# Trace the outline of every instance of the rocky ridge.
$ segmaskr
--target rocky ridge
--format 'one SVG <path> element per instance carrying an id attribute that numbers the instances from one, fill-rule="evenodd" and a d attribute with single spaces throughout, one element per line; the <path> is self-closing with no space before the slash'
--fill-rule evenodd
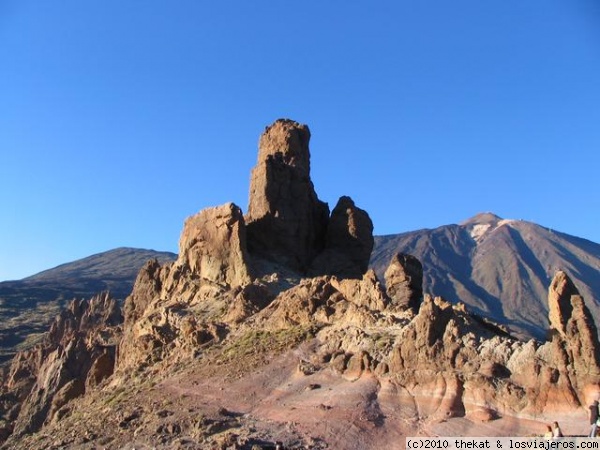
<path id="1" fill-rule="evenodd" d="M 99 292 L 109 291 L 116 300 L 122 303 L 131 292 L 136 275 L 147 260 L 154 258 L 163 263 L 176 259 L 177 255 L 172 253 L 132 248 L 118 248 L 64 264 L 20 280 L 0 282 L 0 364 L 9 361 L 17 351 L 28 348 L 39 341 L 52 322 L 55 316 L 74 299 L 90 298 Z"/>
<path id="2" fill-rule="evenodd" d="M 558 272 L 548 295 L 551 329 L 546 342 L 516 340 L 502 327 L 438 296 L 422 295 L 423 266 L 415 257 L 395 253 L 385 273 L 386 288 L 367 266 L 373 243 L 372 224 L 366 212 L 356 207 L 349 197 L 342 197 L 329 217 L 327 206 L 318 200 L 310 178 L 309 127 L 282 119 L 267 128 L 260 141 L 259 161 L 252 174 L 249 211 L 246 216 L 233 204 L 206 209 L 185 221 L 178 260 L 163 265 L 151 260 L 140 272 L 123 309 L 122 324 L 109 299 L 74 306 L 68 319 L 59 319 L 50 334 L 46 352 L 18 355 L 4 384 L 3 410 L 6 448 L 122 448 L 150 446 L 158 448 L 273 448 L 278 440 L 287 448 L 379 448 L 393 446 L 402 435 L 438 433 L 448 422 L 464 428 L 488 423 L 495 434 L 517 417 L 521 421 L 565 415 L 583 421 L 584 407 L 598 392 L 600 372 L 595 324 L 585 303 L 564 272 Z M 67 376 L 45 376 L 71 361 L 67 348 L 76 348 L 75 357 L 86 361 Z M 23 382 L 20 396 L 11 403 L 8 397 L 19 382 Z M 106 311 L 89 320 L 89 311 Z M 69 383 L 79 386 L 63 393 Z"/>
<path id="3" fill-rule="evenodd" d="M 59 419 L 64 412 L 63 407 L 71 400 L 94 388 L 114 372 L 115 354 L 123 318 L 117 302 L 106 293 L 96 296 L 89 300 L 73 300 L 65 310 L 56 318 L 42 342 L 28 350 L 17 353 L 4 377 L 0 398 L 0 407 L 4 414 L 2 433 L 5 437 L 11 432 L 17 437 L 34 432 L 55 419 Z"/>

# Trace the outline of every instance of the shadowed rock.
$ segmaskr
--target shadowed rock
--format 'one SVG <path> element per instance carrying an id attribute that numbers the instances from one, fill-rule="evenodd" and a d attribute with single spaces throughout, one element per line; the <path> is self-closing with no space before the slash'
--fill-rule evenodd
<path id="1" fill-rule="evenodd" d="M 101 294 L 88 301 L 73 300 L 70 304 L 53 323 L 43 342 L 32 349 L 18 353 L 11 365 L 6 382 L 3 387 L 2 404 L 5 409 L 12 404 L 5 401 L 9 392 L 18 405 L 14 425 L 14 432 L 17 436 L 38 430 L 43 424 L 51 421 L 70 400 L 84 394 L 87 388 L 93 387 L 113 373 L 118 331 L 118 326 L 122 321 L 122 315 L 116 301 L 107 294 Z"/>
<path id="2" fill-rule="evenodd" d="M 329 274 L 344 278 L 353 278 L 360 279 L 367 270 L 370 256 L 374 245 L 373 230 L 373 224 L 367 212 L 355 206 L 354 202 L 350 197 L 342 196 L 332 212 L 327 231 L 325 249 L 313 262 L 311 269 L 311 274 L 316 275 Z"/>
<path id="3" fill-rule="evenodd" d="M 249 206 L 246 218 L 248 237 L 248 247 L 250 252 L 278 262 L 298 271 L 305 272 L 312 260 L 324 247 L 329 211 L 327 204 L 319 200 L 315 192 L 310 176 L 310 159 L 309 146 L 310 132 L 307 126 L 290 120 L 280 119 L 266 129 L 260 139 L 257 165 L 252 169 L 250 185 Z"/>

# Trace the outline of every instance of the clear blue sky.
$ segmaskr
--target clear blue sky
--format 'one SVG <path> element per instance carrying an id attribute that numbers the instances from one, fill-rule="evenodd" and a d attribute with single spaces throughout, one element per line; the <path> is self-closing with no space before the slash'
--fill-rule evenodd
<path id="1" fill-rule="evenodd" d="M 343 0 L 290 2 L 272 1 L 159 1 L 3 0 L 0 7 L 0 280 L 21 278 L 62 263 L 121 246 L 175 251 L 184 219 L 202 209 L 233 201 L 246 210 L 250 170 L 256 161 L 258 137 L 266 125 L 283 116 L 311 126 L 312 178 L 319 196 L 333 207 L 340 195 L 349 195 L 373 218 L 376 234 L 388 234 L 460 222 L 480 212 L 490 211 L 506 218 L 525 219 L 600 243 L 600 4 L 595 0 L 406 0 L 363 2 Z"/>

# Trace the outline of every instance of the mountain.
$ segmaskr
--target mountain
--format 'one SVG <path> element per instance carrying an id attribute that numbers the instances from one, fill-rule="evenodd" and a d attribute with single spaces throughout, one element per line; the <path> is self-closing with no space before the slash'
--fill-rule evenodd
<path id="1" fill-rule="evenodd" d="M 392 256 L 399 252 L 413 255 L 423 263 L 424 292 L 434 293 L 454 303 L 463 302 L 472 310 L 499 323 L 507 325 L 519 335 L 543 338 L 548 327 L 547 288 L 554 273 L 559 269 L 568 274 L 587 301 L 596 321 L 600 320 L 600 244 L 563 233 L 523 220 L 507 220 L 490 213 L 482 213 L 462 223 L 386 236 L 376 236 L 370 263 L 381 280 Z"/>
<path id="2" fill-rule="evenodd" d="M 0 282 L 0 361 L 11 357 L 19 345 L 30 345 L 42 333 L 46 331 L 51 321 L 69 301 L 75 298 L 89 298 L 102 291 L 110 291 L 114 298 L 122 300 L 130 293 L 136 276 L 141 267 L 149 260 L 155 258 L 164 263 L 175 259 L 177 255 L 167 252 L 130 248 L 119 248 L 97 254 L 47 270 L 21 280 Z"/>
<path id="3" fill-rule="evenodd" d="M 205 209 L 184 221 L 177 260 L 162 264 L 153 259 L 144 265 L 122 307 L 106 293 L 87 300 L 73 300 L 54 321 L 40 343 L 16 354 L 0 381 L 0 442 L 3 449 L 69 448 L 250 449 L 262 448 L 363 450 L 400 447 L 404 436 L 539 436 L 547 422 L 557 420 L 567 435 L 581 435 L 587 428 L 586 406 L 600 395 L 600 350 L 595 323 L 583 297 L 566 272 L 558 271 L 548 286 L 546 326 L 552 330 L 541 341 L 520 341 L 489 318 L 473 312 L 470 307 L 423 294 L 423 265 L 416 257 L 395 253 L 384 272 L 385 288 L 367 263 L 374 244 L 372 219 L 348 197 L 342 196 L 332 211 L 318 197 L 310 178 L 309 127 L 289 120 L 279 120 L 267 128 L 259 140 L 259 157 L 250 177 L 250 207 L 246 215 L 233 203 Z M 502 220 L 490 216 L 489 228 L 478 222 L 464 227 L 471 240 L 494 238 Z"/>

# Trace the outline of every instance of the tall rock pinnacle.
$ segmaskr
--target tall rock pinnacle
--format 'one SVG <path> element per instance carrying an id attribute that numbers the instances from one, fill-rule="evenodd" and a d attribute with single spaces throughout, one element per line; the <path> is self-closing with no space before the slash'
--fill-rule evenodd
<path id="1" fill-rule="evenodd" d="M 557 332 L 558 339 L 564 342 L 563 346 L 570 354 L 570 358 L 573 362 L 573 368 L 580 374 L 587 374 L 596 377 L 600 374 L 600 346 L 597 339 L 597 329 L 591 314 L 578 290 L 565 272 L 558 271 L 551 282 L 548 299 L 550 328 Z"/>
<path id="2" fill-rule="evenodd" d="M 571 303 L 571 297 L 574 295 L 579 295 L 579 292 L 571 280 L 564 271 L 558 271 L 555 275 L 550 286 L 548 299 L 550 327 L 556 330 L 563 336 L 566 334 L 567 321 L 571 318 L 573 307 Z"/>
<path id="3" fill-rule="evenodd" d="M 258 161 L 251 174 L 248 212 L 246 217 L 248 244 L 248 248 L 251 253 L 272 259 L 293 269 L 305 272 L 316 255 L 324 248 L 329 212 L 327 204 L 319 200 L 310 177 L 310 157 L 309 146 L 310 132 L 307 126 L 288 119 L 279 119 L 266 129 L 260 138 Z"/>

